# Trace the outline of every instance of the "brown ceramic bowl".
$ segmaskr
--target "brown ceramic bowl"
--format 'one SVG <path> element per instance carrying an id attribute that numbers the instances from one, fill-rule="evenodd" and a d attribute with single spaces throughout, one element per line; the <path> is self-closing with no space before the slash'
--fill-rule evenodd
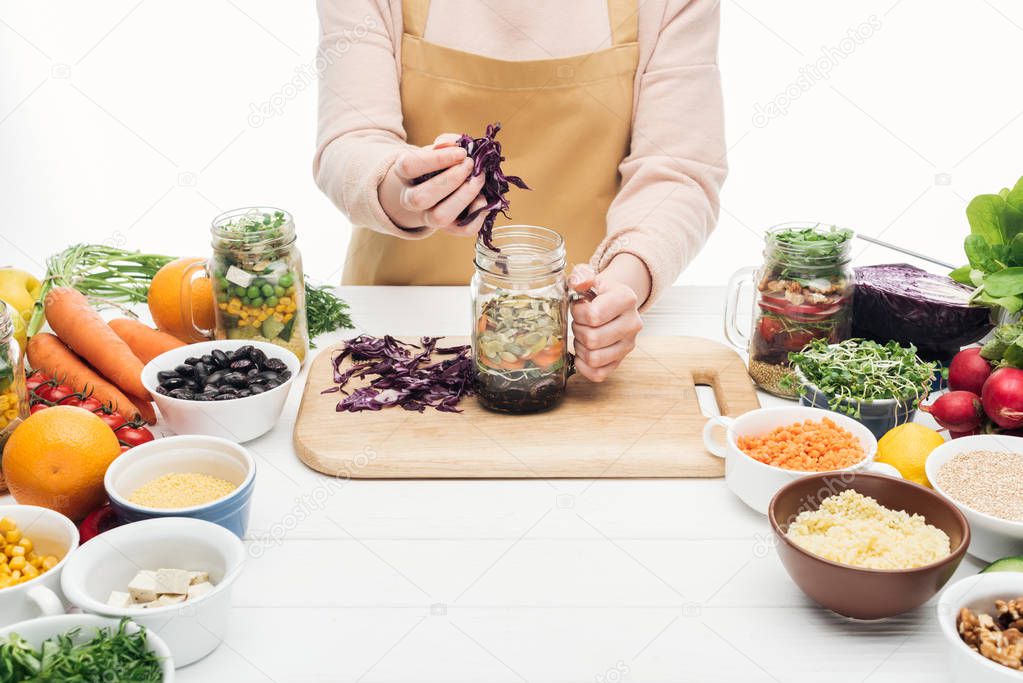
<path id="1" fill-rule="evenodd" d="M 842 473 L 823 473 L 796 479 L 778 491 L 769 504 L 768 516 L 777 541 L 778 555 L 793 581 L 810 597 L 821 605 L 839 614 L 859 619 L 877 619 L 896 615 L 918 607 L 937 593 L 953 574 L 969 546 L 970 532 L 967 520 L 957 508 L 932 490 L 904 480 L 882 475 L 846 472 Z M 907 570 L 879 570 L 859 568 L 830 561 L 802 549 L 785 536 L 790 522 L 801 512 L 816 509 L 822 500 L 850 488 L 875 499 L 884 507 L 922 515 L 928 523 L 944 531 L 950 537 L 951 555 L 929 565 Z"/>

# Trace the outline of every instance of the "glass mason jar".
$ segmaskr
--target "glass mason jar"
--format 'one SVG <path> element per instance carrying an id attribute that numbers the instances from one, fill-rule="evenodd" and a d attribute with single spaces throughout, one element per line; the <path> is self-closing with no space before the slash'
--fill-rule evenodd
<path id="1" fill-rule="evenodd" d="M 501 251 L 496 251 L 477 241 L 474 273 L 471 284 L 473 315 L 472 349 L 476 364 L 475 391 L 479 402 L 488 409 L 510 413 L 529 413 L 547 410 L 555 406 L 564 395 L 570 366 L 567 345 L 568 294 L 565 274 L 566 256 L 563 238 L 553 230 L 535 226 L 510 225 L 493 228 L 493 242 Z"/>
<path id="2" fill-rule="evenodd" d="M 790 398 L 797 397 L 796 388 L 781 380 L 792 373 L 789 368 L 788 353 L 799 351 L 812 340 L 822 337 L 835 344 L 850 337 L 854 285 L 850 253 L 853 235 L 851 230 L 816 223 L 788 223 L 769 229 L 765 234 L 764 262 L 759 269 L 745 268 L 733 275 L 726 300 L 725 335 L 735 346 L 749 348 L 749 374 L 759 387 L 775 395 Z M 748 336 L 739 330 L 736 321 L 739 294 L 744 284 L 751 280 L 756 282 L 752 327 Z"/>
<path id="3" fill-rule="evenodd" d="M 14 326 L 11 317 L 19 314 L 13 308 L 4 302 L 0 302 L 0 435 L 7 431 L 11 424 L 19 418 L 28 417 L 28 401 L 25 385 L 24 356 L 14 336 Z"/>
<path id="4" fill-rule="evenodd" d="M 211 279 L 216 305 L 215 330 L 198 330 L 206 336 L 218 339 L 239 339 L 269 342 L 291 350 L 303 361 L 309 349 L 309 337 L 306 315 L 304 282 L 300 252 L 296 246 L 295 226 L 291 214 L 274 208 L 255 207 L 232 210 L 217 216 L 211 226 L 213 254 L 209 262 L 194 264 L 184 281 L 183 301 L 188 301 L 189 290 L 195 277 L 207 276 Z"/>

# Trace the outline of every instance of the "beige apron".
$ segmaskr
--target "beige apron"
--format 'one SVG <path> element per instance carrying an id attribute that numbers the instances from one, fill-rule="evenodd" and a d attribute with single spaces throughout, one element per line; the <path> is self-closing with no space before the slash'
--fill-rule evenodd
<path id="1" fill-rule="evenodd" d="M 587 262 L 606 234 L 606 213 L 620 186 L 618 166 L 629 151 L 634 80 L 638 59 L 636 0 L 607 0 L 613 46 L 597 52 L 565 58 L 524 61 L 506 61 L 450 49 L 423 40 L 430 0 L 403 0 L 402 75 L 400 90 L 405 129 L 410 145 L 426 146 L 442 133 L 466 133 L 479 137 L 490 122 L 502 122 L 498 139 L 508 160 L 501 165 L 506 173 L 521 176 L 532 190 L 510 189 L 510 219 L 499 215 L 495 224 L 532 224 L 551 228 L 565 236 L 569 263 Z M 360 227 L 355 229 L 344 268 L 343 285 L 467 285 L 473 272 L 474 240 L 439 232 L 423 240 L 405 240 Z"/>

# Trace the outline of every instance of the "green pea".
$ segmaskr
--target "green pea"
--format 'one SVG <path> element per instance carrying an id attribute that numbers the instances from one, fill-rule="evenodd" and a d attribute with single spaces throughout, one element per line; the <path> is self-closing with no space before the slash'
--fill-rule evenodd
<path id="1" fill-rule="evenodd" d="M 250 302 L 252 307 L 261 307 L 265 300 L 261 297 L 254 297 Z"/>
<path id="2" fill-rule="evenodd" d="M 231 285 L 227 279 L 223 276 L 219 276 L 217 280 L 220 288 L 226 291 L 228 291 Z"/>
<path id="3" fill-rule="evenodd" d="M 246 288 L 236 285 L 235 285 L 232 290 L 233 295 L 237 297 L 242 297 L 246 296 Z"/>
<path id="4" fill-rule="evenodd" d="M 219 303 L 227 303 L 229 299 L 229 294 L 226 292 L 219 292 L 217 295 L 217 299 Z"/>
<path id="5" fill-rule="evenodd" d="M 275 290 L 273 286 L 269 284 L 263 284 L 261 287 L 261 292 L 264 297 L 269 297 L 273 295 Z"/>
<path id="6" fill-rule="evenodd" d="M 294 281 L 293 275 L 289 272 L 280 277 L 278 281 L 279 285 L 286 288 L 291 286 Z"/>
<path id="7" fill-rule="evenodd" d="M 241 302 L 243 306 L 250 306 L 251 304 L 251 300 L 246 296 L 247 297 L 242 297 Z"/>
<path id="8" fill-rule="evenodd" d="M 265 301 L 266 305 L 270 307 L 276 307 L 279 302 L 278 298 L 275 296 L 269 296 Z"/>
<path id="9" fill-rule="evenodd" d="M 262 278 L 256 278 L 252 280 L 250 284 L 257 287 L 261 288 L 265 283 L 266 285 L 266 280 Z"/>
<path id="10" fill-rule="evenodd" d="M 261 292 L 260 288 L 254 285 L 250 285 L 246 291 L 246 296 L 251 299 L 259 296 Z"/>
<path id="11" fill-rule="evenodd" d="M 273 288 L 274 290 L 274 296 L 281 297 L 285 295 L 286 291 L 284 287 L 278 285 Z"/>

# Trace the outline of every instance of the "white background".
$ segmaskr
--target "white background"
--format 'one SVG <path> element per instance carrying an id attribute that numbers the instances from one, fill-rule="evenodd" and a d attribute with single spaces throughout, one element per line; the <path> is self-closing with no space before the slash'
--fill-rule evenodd
<path id="1" fill-rule="evenodd" d="M 337 282 L 350 228 L 311 180 L 316 96 L 312 85 L 294 94 L 279 115 L 254 128 L 248 122 L 251 107 L 276 96 L 298 71 L 310 72 L 317 30 L 314 2 L 255 0 L 110 0 L 98 2 L 0 0 L 0 198 L 3 206 L 1 261 L 41 271 L 44 257 L 73 241 L 109 241 L 158 253 L 206 255 L 208 220 L 222 209 L 261 203 L 282 206 L 295 213 L 308 271 L 317 279 Z M 798 0 L 723 0 L 721 58 L 724 81 L 731 174 L 724 190 L 721 226 L 680 282 L 719 285 L 736 266 L 758 262 L 759 230 L 782 221 L 811 219 L 838 223 L 959 263 L 966 201 L 976 193 L 995 191 L 1023 175 L 1023 91 L 1018 77 L 1023 58 L 1023 6 L 1010 0 L 865 0 L 849 2 Z M 800 90 L 785 114 L 758 128 L 752 120 L 756 109 L 783 94 L 828 47 L 847 53 L 833 62 L 829 77 Z M 849 52 L 841 40 L 873 15 L 879 28 Z M 886 262 L 900 257 L 872 247 L 859 254 L 860 262 Z"/>

